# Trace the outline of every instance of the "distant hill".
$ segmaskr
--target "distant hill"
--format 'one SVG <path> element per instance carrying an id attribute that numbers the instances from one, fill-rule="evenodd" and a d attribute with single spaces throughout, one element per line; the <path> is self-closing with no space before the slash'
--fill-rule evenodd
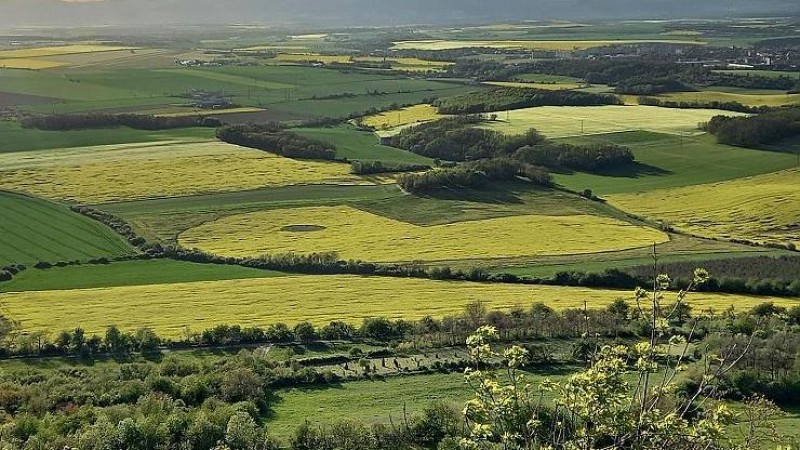
<path id="1" fill-rule="evenodd" d="M 57 26 L 170 24 L 287 23 L 328 26 L 380 26 L 384 25 L 482 23 L 506 20 L 531 20 L 562 19 L 566 20 L 660 18 L 727 17 L 732 14 L 756 16 L 800 14 L 800 4 L 795 0 L 759 0 L 755 1 L 733 0 L 717 0 L 493 0 L 185 0 L 1 0 L 0 5 L 0 27 L 34 25 Z"/>

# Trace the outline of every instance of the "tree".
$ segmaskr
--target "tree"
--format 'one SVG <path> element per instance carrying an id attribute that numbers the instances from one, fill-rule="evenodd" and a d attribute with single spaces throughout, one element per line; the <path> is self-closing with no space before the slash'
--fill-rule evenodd
<path id="1" fill-rule="evenodd" d="M 294 328 L 294 334 L 296 339 L 303 343 L 308 343 L 318 339 L 319 337 L 315 328 L 311 323 L 306 321 L 298 323 Z"/>
<path id="2" fill-rule="evenodd" d="M 563 383 L 545 381 L 537 388 L 531 387 L 519 371 L 528 359 L 527 350 L 517 346 L 508 347 L 499 355 L 490 344 L 498 335 L 493 327 L 484 326 L 467 339 L 467 344 L 474 367 L 467 370 L 464 376 L 476 395 L 465 404 L 464 412 L 469 428 L 468 436 L 460 442 L 465 449 L 592 449 L 597 448 L 632 449 L 655 448 L 685 449 L 734 448 L 735 444 L 725 434 L 725 427 L 735 422 L 736 414 L 722 402 L 716 402 L 715 381 L 738 362 L 738 358 L 729 359 L 725 356 L 709 360 L 696 391 L 683 398 L 677 394 L 676 375 L 685 368 L 688 341 L 680 337 L 667 335 L 672 310 L 662 307 L 661 303 L 669 283 L 668 277 L 661 275 L 656 279 L 652 293 L 637 288 L 635 298 L 638 309 L 648 310 L 651 329 L 649 339 L 634 346 L 608 345 L 600 347 L 587 370 L 572 375 Z M 708 273 L 698 268 L 690 287 L 678 294 L 677 304 L 684 302 L 688 291 L 708 280 Z M 502 356 L 505 362 L 505 378 L 501 378 L 498 371 L 483 369 L 490 361 Z M 552 395 L 554 407 L 547 407 L 541 400 Z M 696 407 L 699 402 L 705 403 L 702 409 Z"/>
<path id="3" fill-rule="evenodd" d="M 239 411 L 233 414 L 230 418 L 227 425 L 225 436 L 225 441 L 232 450 L 255 450 L 258 448 L 260 437 L 262 433 L 253 419 L 248 413 Z"/>

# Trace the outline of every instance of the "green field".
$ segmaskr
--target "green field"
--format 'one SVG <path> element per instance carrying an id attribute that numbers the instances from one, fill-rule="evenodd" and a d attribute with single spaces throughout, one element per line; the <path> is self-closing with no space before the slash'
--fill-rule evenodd
<path id="1" fill-rule="evenodd" d="M 31 268 L 21 273 L 9 282 L 0 284 L 0 292 L 13 292 L 80 289 L 126 286 L 163 284 L 203 281 L 260 278 L 285 275 L 278 272 L 268 271 L 237 266 L 202 264 L 169 260 L 158 260 L 126 261 L 102 265 L 86 265 L 58 267 L 43 270 Z"/>
<path id="2" fill-rule="evenodd" d="M 636 164 L 596 174 L 578 172 L 553 174 L 557 183 L 575 190 L 592 189 L 596 195 L 606 195 L 702 184 L 728 180 L 781 170 L 797 166 L 797 155 L 785 152 L 756 150 L 717 144 L 713 136 L 707 135 L 681 137 L 672 135 L 639 131 L 569 138 L 563 141 L 575 143 L 596 142 L 609 142 L 630 147 L 636 158 Z"/>
<path id="3" fill-rule="evenodd" d="M 53 262 L 89 259 L 133 254 L 134 250 L 118 235 L 110 229 L 97 222 L 70 211 L 66 207 L 38 199 L 8 192 L 0 191 L 0 265 L 14 263 L 31 264 L 41 261 Z"/>
<path id="4" fill-rule="evenodd" d="M 128 112 L 160 106 L 190 105 L 190 101 L 181 97 L 190 91 L 223 92 L 240 106 L 265 107 L 277 119 L 345 116 L 365 111 L 370 108 L 401 104 L 419 103 L 425 98 L 454 95 L 476 89 L 462 85 L 395 76 L 349 73 L 319 68 L 295 66 L 268 66 L 246 67 L 232 66 L 213 68 L 110 68 L 102 71 L 78 68 L 28 73 L 0 69 L 0 83 L 6 93 L 33 95 L 51 98 L 53 102 L 23 106 L 26 110 L 42 113 L 71 113 L 99 110 Z"/>
<path id="5" fill-rule="evenodd" d="M 424 165 L 433 166 L 433 160 L 398 148 L 380 145 L 378 136 L 374 133 L 366 131 L 360 131 L 351 126 L 341 126 L 330 128 L 300 128 L 291 130 L 305 136 L 335 145 L 337 149 L 337 157 L 355 161 L 380 161 L 389 166 L 394 166 L 404 164 Z"/>
<path id="6" fill-rule="evenodd" d="M 137 130 L 123 127 L 119 128 L 88 130 L 64 131 L 44 131 L 33 129 L 26 129 L 14 122 L 0 122 L 0 134 L 3 138 L 0 142 L 0 153 L 40 150 L 58 148 L 71 148 L 133 143 L 180 140 L 212 140 L 214 135 L 214 130 L 210 128 L 189 128 L 155 132 L 151 131 Z"/>

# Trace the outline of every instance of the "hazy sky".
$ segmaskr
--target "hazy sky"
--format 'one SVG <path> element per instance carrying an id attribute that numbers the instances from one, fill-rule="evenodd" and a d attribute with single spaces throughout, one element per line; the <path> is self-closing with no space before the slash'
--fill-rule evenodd
<path id="1" fill-rule="evenodd" d="M 639 18 L 644 17 L 661 18 L 728 15 L 731 0 L 456 0 L 0 0 L 0 26 L 58 25 L 133 25 L 170 23 L 181 24 L 204 23 L 304 23 L 320 25 L 392 25 L 416 23 L 473 23 L 517 19 L 538 19 Z M 792 13 L 800 15 L 800 0 L 733 0 L 738 14 L 767 15 Z"/>

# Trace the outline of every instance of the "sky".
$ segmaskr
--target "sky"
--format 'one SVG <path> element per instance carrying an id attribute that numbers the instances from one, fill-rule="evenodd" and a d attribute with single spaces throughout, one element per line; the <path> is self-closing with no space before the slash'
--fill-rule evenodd
<path id="1" fill-rule="evenodd" d="M 416 24 L 484 23 L 502 20 L 597 19 L 721 17 L 729 16 L 731 0 L 436 0 L 0 0 L 0 26 L 75 26 L 186 24 L 231 24 L 235 23 L 296 24 L 343 26 L 370 26 Z M 750 15 L 800 14 L 800 0 L 733 0 L 736 13 Z"/>

